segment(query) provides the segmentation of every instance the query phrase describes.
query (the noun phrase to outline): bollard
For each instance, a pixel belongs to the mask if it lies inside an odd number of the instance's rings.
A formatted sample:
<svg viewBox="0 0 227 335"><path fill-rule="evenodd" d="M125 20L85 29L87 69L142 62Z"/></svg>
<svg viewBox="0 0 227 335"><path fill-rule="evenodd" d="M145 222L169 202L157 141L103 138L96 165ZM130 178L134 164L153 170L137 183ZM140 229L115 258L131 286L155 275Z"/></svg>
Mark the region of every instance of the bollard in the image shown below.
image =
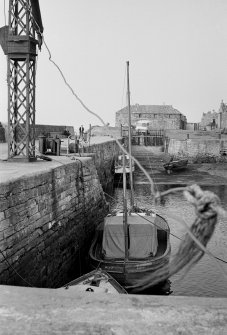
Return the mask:
<svg viewBox="0 0 227 335"><path fill-rule="evenodd" d="M46 136L44 135L40 135L39 138L39 151L41 154L45 154L47 150L47 145Z"/></svg>
<svg viewBox="0 0 227 335"><path fill-rule="evenodd" d="M61 146L61 140L58 138L57 138L54 140L55 144L55 155L60 156Z"/></svg>

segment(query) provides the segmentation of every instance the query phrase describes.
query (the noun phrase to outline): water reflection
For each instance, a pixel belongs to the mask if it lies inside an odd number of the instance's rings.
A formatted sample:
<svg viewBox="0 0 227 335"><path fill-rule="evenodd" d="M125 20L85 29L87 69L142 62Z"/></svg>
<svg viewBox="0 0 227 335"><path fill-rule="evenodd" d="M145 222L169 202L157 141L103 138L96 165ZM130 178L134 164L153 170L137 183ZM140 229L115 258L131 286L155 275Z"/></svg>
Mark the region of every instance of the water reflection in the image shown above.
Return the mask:
<svg viewBox="0 0 227 335"><path fill-rule="evenodd" d="M141 295L169 295L173 293L173 292L171 289L171 282L169 279L159 284L145 290L137 292L138 291L133 290L129 290L128 293L133 294L137 294L137 293Z"/></svg>
<svg viewBox="0 0 227 335"><path fill-rule="evenodd" d="M158 287L154 288L154 293L150 292L149 294L168 294L194 296L221 297L227 297L227 283L226 276L223 272L227 273L227 264L210 258L209 256L205 255L194 268L193 268L184 276L183 270L170 278L169 285L169 289L162 291ZM172 234L170 239L172 251L172 256L175 254L180 242L186 231L182 222L182 217L186 222L190 226L195 218L194 208L185 199L181 193L168 195L161 201L154 206L154 200L151 195L150 185L146 184L135 185L135 200L137 205L143 207L148 207L157 211L161 215L168 220L170 230ZM207 246L209 251L215 256L227 261L227 218L221 218L218 223L215 232ZM219 186L203 186L202 190L210 190L220 197L223 206L226 210L227 198L227 187L223 185ZM116 188L113 193L114 201L109 198L111 205L111 209L118 209L122 208L122 188ZM176 185L159 185L159 191L168 190ZM128 202L129 200L129 189L128 192Z"/></svg>

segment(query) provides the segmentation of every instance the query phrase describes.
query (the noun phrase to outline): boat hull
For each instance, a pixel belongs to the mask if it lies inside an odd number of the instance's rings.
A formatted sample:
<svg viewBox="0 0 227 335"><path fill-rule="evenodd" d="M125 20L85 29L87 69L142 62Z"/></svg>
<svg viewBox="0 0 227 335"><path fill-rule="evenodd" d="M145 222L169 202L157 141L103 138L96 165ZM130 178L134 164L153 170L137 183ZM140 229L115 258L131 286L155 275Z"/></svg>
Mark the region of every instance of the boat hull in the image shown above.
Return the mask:
<svg viewBox="0 0 227 335"><path fill-rule="evenodd" d="M172 171L184 169L186 168L188 163L188 159L182 159L178 160L174 160L170 162L163 165L163 166L167 173L171 173Z"/></svg>
<svg viewBox="0 0 227 335"><path fill-rule="evenodd" d="M127 263L124 266L123 262L119 264L108 262L102 262L99 266L114 277L114 279L130 293L136 292L138 290L134 287L137 287L138 283L142 282L140 289L142 292L145 288L150 287L150 288L154 285L150 281L151 274L157 271L163 269L163 267L168 265L169 261L169 257L167 255L160 261L151 261L145 262L141 261L141 263L131 263L133 264Z"/></svg>
<svg viewBox="0 0 227 335"><path fill-rule="evenodd" d="M139 291L144 291L142 290L149 287L151 288L154 284L150 282L151 274L159 270L164 269L168 269L168 265L170 256L171 249L169 241L169 228L166 222L166 230L158 230L158 235L160 240L158 250L157 256L153 256L143 259L132 260L116 259L105 259L102 252L102 238L103 230L99 227L96 232L96 234L90 249L89 254L90 264L91 268L100 268L107 272L122 286L129 292L127 293L133 293L137 291L137 289L132 288L138 286L138 283L141 283ZM167 280L168 274L167 272L166 278Z"/></svg>
<svg viewBox="0 0 227 335"><path fill-rule="evenodd" d="M69 289L70 292L88 292L97 293L102 294L100 293L121 294L127 294L127 291L108 273L102 269L99 268L94 270L79 277L68 283L62 288L60 289Z"/></svg>

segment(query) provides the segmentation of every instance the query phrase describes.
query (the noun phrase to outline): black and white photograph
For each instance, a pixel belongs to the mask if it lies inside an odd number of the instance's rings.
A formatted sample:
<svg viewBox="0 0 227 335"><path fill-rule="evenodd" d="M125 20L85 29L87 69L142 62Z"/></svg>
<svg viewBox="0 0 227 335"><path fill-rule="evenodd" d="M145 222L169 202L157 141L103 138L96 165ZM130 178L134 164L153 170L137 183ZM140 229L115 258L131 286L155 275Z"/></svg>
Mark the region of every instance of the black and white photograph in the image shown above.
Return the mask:
<svg viewBox="0 0 227 335"><path fill-rule="evenodd" d="M89 335L178 334L225 335L227 329L227 0L65 0L0 0L0 335L67 334Z"/></svg>

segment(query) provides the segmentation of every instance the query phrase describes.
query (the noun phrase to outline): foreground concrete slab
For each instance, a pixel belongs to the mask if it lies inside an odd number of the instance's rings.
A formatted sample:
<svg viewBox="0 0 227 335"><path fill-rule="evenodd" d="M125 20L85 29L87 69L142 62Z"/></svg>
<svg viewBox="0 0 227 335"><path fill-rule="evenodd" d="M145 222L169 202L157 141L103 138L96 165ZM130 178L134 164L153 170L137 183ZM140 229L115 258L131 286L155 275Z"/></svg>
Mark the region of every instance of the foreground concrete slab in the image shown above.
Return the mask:
<svg viewBox="0 0 227 335"><path fill-rule="evenodd" d="M207 334L223 335L227 333L227 298L215 298L163 296L118 295L108 294L94 294L90 292L83 293L68 289L48 289L28 288L9 286L0 286L0 334L81 334L103 334L107 335L140 334L182 334Z"/></svg>

